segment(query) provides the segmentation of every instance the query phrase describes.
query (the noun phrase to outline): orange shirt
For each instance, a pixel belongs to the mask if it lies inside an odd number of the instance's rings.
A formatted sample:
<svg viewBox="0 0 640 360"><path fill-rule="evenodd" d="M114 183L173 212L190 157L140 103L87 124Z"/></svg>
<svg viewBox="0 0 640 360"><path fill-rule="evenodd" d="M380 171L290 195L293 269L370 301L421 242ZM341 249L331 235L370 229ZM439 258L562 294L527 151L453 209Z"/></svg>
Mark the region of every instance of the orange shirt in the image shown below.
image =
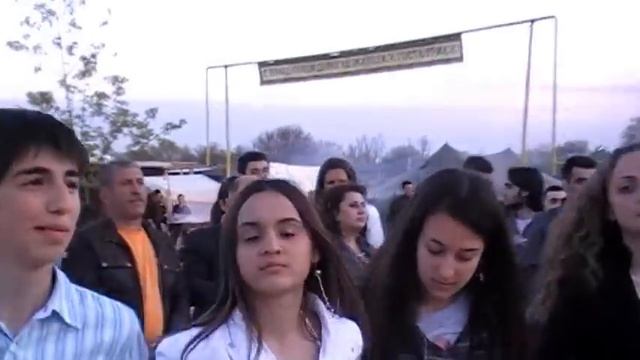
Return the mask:
<svg viewBox="0 0 640 360"><path fill-rule="evenodd" d="M162 301L160 292L158 270L156 254L151 242L143 228L119 228L118 232L126 242L133 256L136 269L142 292L144 322L143 327L145 338L148 343L153 343L159 339L163 334L164 328L164 318Z"/></svg>

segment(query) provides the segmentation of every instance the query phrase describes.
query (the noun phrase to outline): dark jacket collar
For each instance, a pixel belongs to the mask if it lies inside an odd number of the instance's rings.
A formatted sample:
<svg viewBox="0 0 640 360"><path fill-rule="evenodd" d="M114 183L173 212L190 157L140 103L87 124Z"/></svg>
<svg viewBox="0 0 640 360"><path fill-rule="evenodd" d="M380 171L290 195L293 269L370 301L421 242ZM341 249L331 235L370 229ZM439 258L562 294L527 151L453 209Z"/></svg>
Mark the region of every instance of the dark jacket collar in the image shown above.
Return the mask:
<svg viewBox="0 0 640 360"><path fill-rule="evenodd" d="M99 221L98 226L102 231L100 232L103 241L116 243L126 247L123 237L118 233L117 227L115 223L112 219L106 218ZM150 226L143 220L142 223L142 227L147 234L155 250L157 251L159 247L158 240L161 235L157 230Z"/></svg>

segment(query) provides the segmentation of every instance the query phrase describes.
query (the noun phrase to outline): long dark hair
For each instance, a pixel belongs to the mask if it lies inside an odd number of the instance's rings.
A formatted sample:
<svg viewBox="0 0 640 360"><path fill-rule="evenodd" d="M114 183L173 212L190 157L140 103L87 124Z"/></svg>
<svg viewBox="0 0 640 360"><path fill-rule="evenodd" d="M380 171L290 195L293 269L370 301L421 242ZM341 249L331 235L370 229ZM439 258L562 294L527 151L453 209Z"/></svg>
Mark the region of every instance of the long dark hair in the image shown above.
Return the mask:
<svg viewBox="0 0 640 360"><path fill-rule="evenodd" d="M227 201L229 197L229 189L234 182L238 179L238 176L230 176L222 181L218 192L217 199L212 208L211 213L211 217L210 221L212 225L220 225L224 214L224 210L223 210L221 205L221 201Z"/></svg>
<svg viewBox="0 0 640 360"><path fill-rule="evenodd" d="M340 225L337 219L337 215L339 212L340 204L344 199L345 195L350 192L355 192L360 194L366 198L367 191L364 186L356 184L350 184L346 185L341 185L326 191L322 199L320 211L321 218L327 230L337 239L343 236ZM361 235L366 234L366 226L361 230Z"/></svg>
<svg viewBox="0 0 640 360"><path fill-rule="evenodd" d="M351 183L357 183L357 176L356 172L354 168L347 160L340 158L328 158L321 166L317 178L316 184L315 195L315 199L316 205L320 205L323 194L324 196L325 186L325 177L329 171L339 169L344 170L348 178Z"/></svg>
<svg viewBox="0 0 640 360"><path fill-rule="evenodd" d="M321 258L314 268L321 270L324 289L331 307L341 316L354 320L365 334L367 329L363 305L334 245L329 239L316 212L304 194L295 186L284 180L256 180L239 194L223 220L223 234L221 238L219 259L222 271L222 290L215 304L195 325L204 327L187 345L183 351L182 358L186 359L187 355L202 341L209 336L227 321L235 309L241 311L248 323L253 325L257 330L258 344L262 343L260 328L256 322L254 312L248 304L246 284L242 280L236 258L238 240L237 227L239 211L248 199L256 194L267 192L274 192L282 195L290 201L298 212L314 246ZM305 291L315 294L322 299L322 292L318 282L311 272L304 283Z"/></svg>
<svg viewBox="0 0 640 360"><path fill-rule="evenodd" d="M520 359L524 346L524 311L521 304L521 293L517 284L517 270L509 234L500 205L489 182L475 174L456 169L445 169L431 176L421 184L407 214L398 225L389 241L385 242L372 263L373 273L365 299L372 326L371 360L384 360L392 358L402 352L424 352L422 337L415 325L425 290L417 271L417 245L425 221L435 214L445 213L463 224L484 239L485 247L476 273L465 287L472 298L468 326L472 350L483 345L490 354L497 347L503 359Z"/></svg>
<svg viewBox="0 0 640 360"><path fill-rule="evenodd" d="M576 199L570 200L551 227L544 253L542 280L546 284L532 305L531 314L539 321L545 321L558 299L560 283L565 279L579 280L581 286L586 286L587 290L593 290L603 278L603 260L611 261L617 266L629 268L631 264L631 254L623 242L621 229L618 223L608 218L611 210L607 192L613 171L622 157L630 153L640 151L640 142L615 150L608 162L603 164L589 181ZM602 252L606 250L613 258L601 257Z"/></svg>

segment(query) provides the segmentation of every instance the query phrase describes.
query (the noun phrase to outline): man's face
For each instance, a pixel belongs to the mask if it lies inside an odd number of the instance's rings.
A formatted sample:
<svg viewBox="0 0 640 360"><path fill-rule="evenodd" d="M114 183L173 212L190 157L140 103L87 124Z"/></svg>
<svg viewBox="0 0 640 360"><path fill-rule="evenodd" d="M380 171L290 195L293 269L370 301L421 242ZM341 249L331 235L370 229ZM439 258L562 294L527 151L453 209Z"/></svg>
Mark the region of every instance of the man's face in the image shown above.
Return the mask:
<svg viewBox="0 0 640 360"><path fill-rule="evenodd" d="M144 177L141 169L137 167L133 166L124 168L116 168L114 172L111 184L101 189L101 198L109 214L116 220L141 220L145 212L147 195L147 191L144 185Z"/></svg>
<svg viewBox="0 0 640 360"><path fill-rule="evenodd" d="M44 148L37 151L33 150L15 161L4 178L0 180L0 262L13 264L24 269L36 269L53 263L62 256L74 232L80 209L79 184L79 171L75 163L51 149Z"/></svg>
<svg viewBox="0 0 640 360"><path fill-rule="evenodd" d="M567 199L567 193L563 190L556 191L548 191L545 195L545 204L544 202L545 212L552 209L561 207Z"/></svg>
<svg viewBox="0 0 640 360"><path fill-rule="evenodd" d="M412 198L415 194L415 185L411 183L409 184L407 184L403 187L404 193L407 197Z"/></svg>
<svg viewBox="0 0 640 360"><path fill-rule="evenodd" d="M590 177L596 173L596 169L591 169L575 167L572 170L571 175L567 184L566 185L567 191L570 196L577 196L581 190L590 178Z"/></svg>
<svg viewBox="0 0 640 360"><path fill-rule="evenodd" d="M248 163L246 171L246 175L251 175L256 176L262 179L267 179L269 176L270 170L268 161L255 161Z"/></svg>

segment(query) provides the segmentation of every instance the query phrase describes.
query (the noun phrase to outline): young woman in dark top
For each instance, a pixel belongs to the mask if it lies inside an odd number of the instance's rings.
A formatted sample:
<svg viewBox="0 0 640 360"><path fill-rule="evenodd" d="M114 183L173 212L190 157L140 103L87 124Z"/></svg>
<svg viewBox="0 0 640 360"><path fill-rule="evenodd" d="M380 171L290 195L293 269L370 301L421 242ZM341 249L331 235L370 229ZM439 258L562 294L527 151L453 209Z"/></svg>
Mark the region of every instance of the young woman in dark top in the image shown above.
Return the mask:
<svg viewBox="0 0 640 360"><path fill-rule="evenodd" d="M617 149L613 154L609 164L604 165L589 182L578 197L569 201L552 226L545 251L544 272L541 277L544 286L531 311L533 318L543 324L539 349L537 358L546 360L563 359L612 359L621 360L640 359L640 143Z"/></svg>
<svg viewBox="0 0 640 360"><path fill-rule="evenodd" d="M366 207L366 190L362 185L340 185L325 192L321 207L321 216L326 227L333 236L345 264L357 287L362 288L366 274L367 267L374 248L366 240L366 229L368 217Z"/></svg>
<svg viewBox="0 0 640 360"><path fill-rule="evenodd" d="M433 175L422 183L412 204L392 236L379 251L371 265L372 274L365 300L373 331L372 347L368 359L373 360L430 359L519 360L525 357L525 325L515 261L510 237L500 205L490 183L478 175L455 169L447 169Z"/></svg>

